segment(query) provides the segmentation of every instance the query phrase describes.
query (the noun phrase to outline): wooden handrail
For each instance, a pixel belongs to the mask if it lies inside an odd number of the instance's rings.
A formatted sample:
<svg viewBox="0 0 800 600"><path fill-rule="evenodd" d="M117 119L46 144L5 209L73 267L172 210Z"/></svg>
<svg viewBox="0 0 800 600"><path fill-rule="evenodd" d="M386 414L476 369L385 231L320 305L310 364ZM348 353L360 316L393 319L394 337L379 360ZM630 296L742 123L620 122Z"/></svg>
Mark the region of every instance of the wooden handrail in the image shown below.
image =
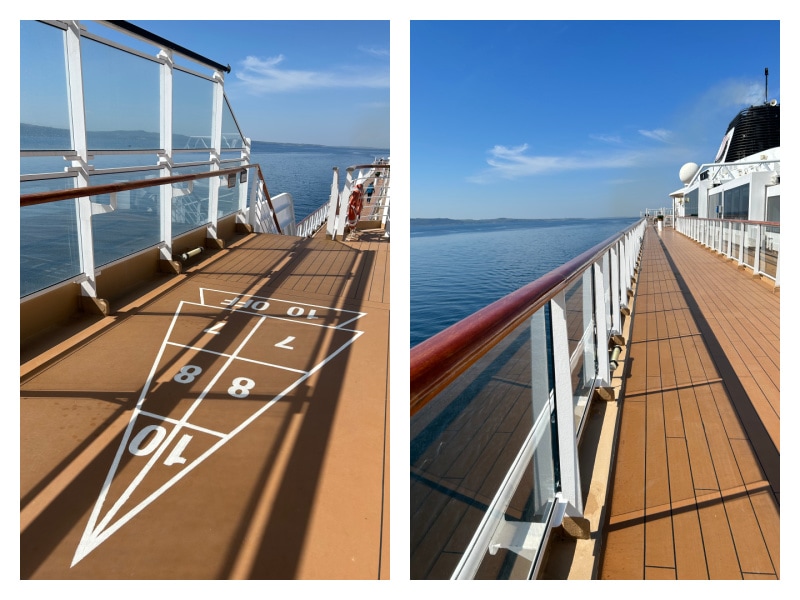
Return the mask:
<svg viewBox="0 0 800 600"><path fill-rule="evenodd" d="M277 229L278 233L282 233L277 217L276 211L275 211L266 185L266 181L261 170L260 164L253 165L256 167L258 175L262 184L263 192L270 208L273 216L273 220Z"/></svg>
<svg viewBox="0 0 800 600"><path fill-rule="evenodd" d="M559 292L565 289L605 252L642 222L638 221L630 227L600 243L568 262L516 291L509 294L412 348L410 355L410 407L412 416L511 331L543 306Z"/></svg>
<svg viewBox="0 0 800 600"><path fill-rule="evenodd" d="M372 163L374 164L357 165L349 167L345 170L351 170L371 168L378 169L390 169L390 163L382 164L376 164Z"/></svg>
<svg viewBox="0 0 800 600"><path fill-rule="evenodd" d="M278 233L282 233L273 204L269 195L260 165L259 163L227 169L183 175L179 175L132 181L51 191L20 195L20 207L29 206L83 197L115 193L131 190L209 178L240 173L255 168L262 184L263 191L271 211Z"/></svg>
<svg viewBox="0 0 800 600"><path fill-rule="evenodd" d="M179 175L93 186L82 187L20 195L20 207L28 206L83 197L115 193L131 190L208 178L233 174L258 166L260 175L260 165L254 164L228 169L183 175Z"/></svg>
<svg viewBox="0 0 800 600"><path fill-rule="evenodd" d="M780 222L757 221L711 217L682 216L674 217L676 219L693 219L700 220L717 221L735 223L739 223L759 225L780 227Z"/></svg>

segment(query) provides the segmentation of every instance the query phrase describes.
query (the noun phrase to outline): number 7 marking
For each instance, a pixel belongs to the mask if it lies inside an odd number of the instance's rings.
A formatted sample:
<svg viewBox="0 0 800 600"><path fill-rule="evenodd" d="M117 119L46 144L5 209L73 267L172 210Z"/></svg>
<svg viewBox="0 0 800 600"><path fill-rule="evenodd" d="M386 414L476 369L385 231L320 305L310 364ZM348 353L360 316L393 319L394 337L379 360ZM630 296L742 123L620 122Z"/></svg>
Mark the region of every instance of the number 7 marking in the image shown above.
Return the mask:
<svg viewBox="0 0 800 600"><path fill-rule="evenodd" d="M219 334L220 332L219 330L224 326L225 322L226 321L221 321L204 330L204 333Z"/></svg>
<svg viewBox="0 0 800 600"><path fill-rule="evenodd" d="M283 340L275 345L275 347L292 350L295 349L287 344L291 343L295 338L296 340L295 336L289 336Z"/></svg>

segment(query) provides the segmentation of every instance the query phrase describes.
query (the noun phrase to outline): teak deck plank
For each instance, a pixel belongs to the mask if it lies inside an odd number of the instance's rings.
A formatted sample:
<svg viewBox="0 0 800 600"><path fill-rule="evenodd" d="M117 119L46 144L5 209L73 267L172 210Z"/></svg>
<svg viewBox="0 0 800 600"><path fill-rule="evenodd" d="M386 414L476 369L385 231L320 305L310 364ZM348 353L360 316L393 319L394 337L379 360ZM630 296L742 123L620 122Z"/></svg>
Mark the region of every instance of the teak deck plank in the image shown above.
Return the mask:
<svg viewBox="0 0 800 600"><path fill-rule="evenodd" d="M779 500L780 395L779 382L779 296L748 273L671 229L660 232L647 228L636 292L629 352L604 547L599 576L603 579L720 579L779 578L780 537Z"/></svg>
<svg viewBox="0 0 800 600"><path fill-rule="evenodd" d="M70 342L59 345L48 360L40 357L21 365L21 514L20 579L389 579L389 294L379 290L389 279L389 240L351 243L254 233L242 238L118 311ZM103 538L71 566L86 531L100 531ZM234 300L249 296L262 300L260 305L231 310ZM87 530L94 507L101 507L94 529ZM141 435L123 439L128 424ZM134 422L131 418L140 397L144 403ZM119 511L110 506L119 497Z"/></svg>

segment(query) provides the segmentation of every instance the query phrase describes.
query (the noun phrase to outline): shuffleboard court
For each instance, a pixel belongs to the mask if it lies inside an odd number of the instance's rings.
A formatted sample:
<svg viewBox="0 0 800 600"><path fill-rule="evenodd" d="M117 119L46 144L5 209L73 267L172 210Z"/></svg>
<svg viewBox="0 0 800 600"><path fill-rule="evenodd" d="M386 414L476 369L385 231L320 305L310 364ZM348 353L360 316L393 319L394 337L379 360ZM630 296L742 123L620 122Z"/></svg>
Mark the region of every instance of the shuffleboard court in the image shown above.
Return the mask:
<svg viewBox="0 0 800 600"><path fill-rule="evenodd" d="M308 292L262 281L247 285L208 276L208 267L145 301L21 379L22 472L21 571L22 578L70 579L153 578L380 578L389 567L380 561L388 546L387 442L388 412L388 303Z"/></svg>

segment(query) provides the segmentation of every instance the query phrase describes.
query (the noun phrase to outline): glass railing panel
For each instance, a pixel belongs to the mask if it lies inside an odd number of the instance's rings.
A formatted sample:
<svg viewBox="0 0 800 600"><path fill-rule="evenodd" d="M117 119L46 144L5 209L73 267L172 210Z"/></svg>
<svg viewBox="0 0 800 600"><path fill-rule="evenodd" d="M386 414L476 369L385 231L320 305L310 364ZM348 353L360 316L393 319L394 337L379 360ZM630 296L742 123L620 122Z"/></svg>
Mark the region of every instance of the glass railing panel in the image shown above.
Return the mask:
<svg viewBox="0 0 800 600"><path fill-rule="evenodd" d="M104 154L95 154L92 158L92 164L95 169L99 170L116 169L134 167L155 167L158 163L158 155L155 153L144 153L140 152L128 153L120 152L122 153Z"/></svg>
<svg viewBox="0 0 800 600"><path fill-rule="evenodd" d="M173 160L175 164L198 163L208 163L210 154L208 149L203 146L205 142L196 138L195 140L187 140L187 143L198 144L200 149L189 151L185 148L174 149Z"/></svg>
<svg viewBox="0 0 800 600"><path fill-rule="evenodd" d="M63 173L65 169L70 164L60 155L58 156L48 156L20 157L20 175L51 173Z"/></svg>
<svg viewBox="0 0 800 600"><path fill-rule="evenodd" d="M23 207L20 210L20 298L73 278L81 273L77 228L76 199ZM21 194L26 194L65 189L71 189L73 185L72 178L21 183Z"/></svg>
<svg viewBox="0 0 800 600"><path fill-rule="evenodd" d="M742 238L742 223L733 223L732 226L731 237L732 235L731 254L731 258L738 260L740 255L741 242Z"/></svg>
<svg viewBox="0 0 800 600"><path fill-rule="evenodd" d="M744 263L751 267L755 267L755 252L758 229L758 225L746 224L744 228L745 233L744 242L745 245L744 250Z"/></svg>
<svg viewBox="0 0 800 600"><path fill-rule="evenodd" d="M179 183L172 186L172 233L174 237L195 229L209 222L210 178L206 178L195 181ZM208 165L197 165L195 166L178 168L174 169L173 175L180 175L190 173L204 173L209 171Z"/></svg>
<svg viewBox="0 0 800 600"><path fill-rule="evenodd" d="M116 207L110 211L93 214L92 221L93 247L95 266L102 266L155 245L161 241L159 187L155 185L151 187L131 190L116 193ZM158 170L152 172L97 175L90 178L90 185L100 185L158 178ZM93 204L112 206L112 197L109 193L92 197Z"/></svg>
<svg viewBox="0 0 800 600"><path fill-rule="evenodd" d="M565 293L568 343L570 358L571 378L575 416L575 425L577 429L584 415L597 373L596 364L592 285L592 270L588 269L583 274Z"/></svg>
<svg viewBox="0 0 800 600"><path fill-rule="evenodd" d="M204 78L175 69L174 73L173 86L173 148L205 149L212 148L213 98L214 83ZM207 154L204 160L208 160Z"/></svg>
<svg viewBox="0 0 800 600"><path fill-rule="evenodd" d="M729 243L730 241L730 230L729 223L725 222L722 228L722 246L721 250L725 255L729 255L730 249Z"/></svg>
<svg viewBox="0 0 800 600"><path fill-rule="evenodd" d="M539 322L534 336L529 323L520 326L453 382L411 419L411 579L448 579L465 560L471 567L461 565L460 576L489 579L526 577L538 548L518 552L502 542L505 522L527 527L533 532L544 533L543 519L549 515L555 493L549 393L552 388L543 323Z"/></svg>
<svg viewBox="0 0 800 600"><path fill-rule="evenodd" d="M247 190L250 177L252 173L248 172L246 181L242 184L239 173L232 177L225 177L221 178L218 196L218 219L237 212L239 208L239 203L240 191L243 186ZM231 168L242 165L240 160L239 164L227 164L224 168ZM229 187L230 182L233 186Z"/></svg>
<svg viewBox="0 0 800 600"><path fill-rule="evenodd" d="M234 117L227 98L225 96L222 117L222 129L221 148L244 148L244 139Z"/></svg>
<svg viewBox="0 0 800 600"><path fill-rule="evenodd" d="M84 37L81 44L87 143L89 150L117 149L128 150L160 148L160 73L158 63Z"/></svg>
<svg viewBox="0 0 800 600"><path fill-rule="evenodd" d="M764 273L771 278L775 279L777 275L777 271L778 255L780 251L780 226L764 226L764 230L760 255L761 259L760 264L760 271Z"/></svg>
<svg viewBox="0 0 800 600"><path fill-rule="evenodd" d="M69 109L67 81L65 70L65 34L63 30L37 21L20 21L20 72L26 75L20 78L20 150L43 150L50 149L67 150L72 148L69 126Z"/></svg>

